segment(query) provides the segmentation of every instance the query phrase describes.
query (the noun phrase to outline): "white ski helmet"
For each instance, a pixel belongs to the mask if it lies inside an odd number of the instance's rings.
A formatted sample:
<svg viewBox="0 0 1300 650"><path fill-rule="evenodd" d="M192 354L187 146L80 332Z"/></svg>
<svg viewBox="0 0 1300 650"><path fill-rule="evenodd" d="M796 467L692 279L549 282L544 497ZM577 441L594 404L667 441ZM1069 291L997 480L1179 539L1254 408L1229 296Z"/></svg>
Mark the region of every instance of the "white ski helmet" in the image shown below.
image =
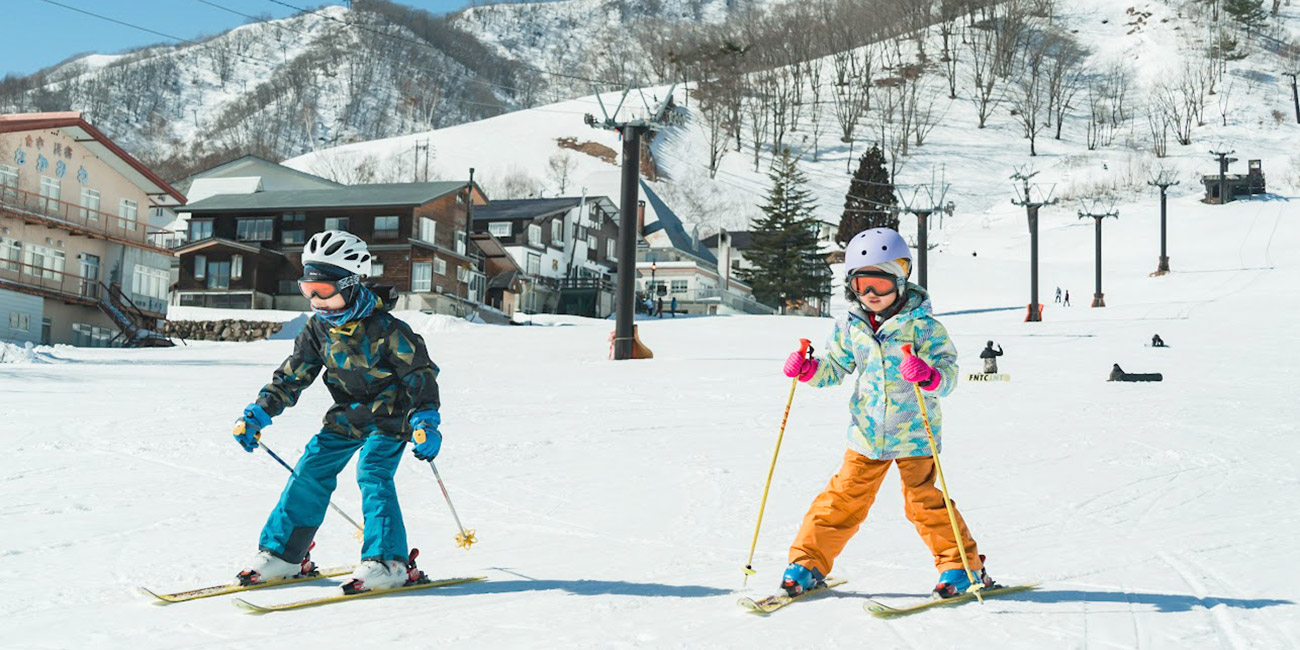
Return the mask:
<svg viewBox="0 0 1300 650"><path fill-rule="evenodd" d="M364 241L355 235L341 230L326 230L312 236L305 244L302 257L302 264L329 264L364 278L370 276L372 269L372 258Z"/></svg>
<svg viewBox="0 0 1300 650"><path fill-rule="evenodd" d="M875 266L901 259L908 259L907 271L910 276L912 256L907 243L897 231L887 228L874 228L857 233L848 243L845 252L845 276L863 268Z"/></svg>

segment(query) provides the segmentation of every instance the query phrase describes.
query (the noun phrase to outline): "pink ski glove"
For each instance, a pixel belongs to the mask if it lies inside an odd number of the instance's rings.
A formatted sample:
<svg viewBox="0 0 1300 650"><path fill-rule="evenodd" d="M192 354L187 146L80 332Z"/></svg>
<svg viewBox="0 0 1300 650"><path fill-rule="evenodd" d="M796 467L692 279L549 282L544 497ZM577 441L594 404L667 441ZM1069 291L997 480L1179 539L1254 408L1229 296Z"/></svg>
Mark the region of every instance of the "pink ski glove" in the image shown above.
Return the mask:
<svg viewBox="0 0 1300 650"><path fill-rule="evenodd" d="M805 353L801 351L795 351L790 354L784 364L783 372L787 377L796 378L803 382L809 381L816 372L819 364L815 358L806 358Z"/></svg>
<svg viewBox="0 0 1300 650"><path fill-rule="evenodd" d="M818 361L812 357L813 349L808 339L800 339L800 349L790 354L784 364L783 371L787 377L795 378L803 382L808 382L816 372L818 365Z"/></svg>
<svg viewBox="0 0 1300 650"><path fill-rule="evenodd" d="M921 388L928 391L936 389L941 381L940 373L918 357L907 353L900 366L900 371L904 379L908 381L921 384Z"/></svg>

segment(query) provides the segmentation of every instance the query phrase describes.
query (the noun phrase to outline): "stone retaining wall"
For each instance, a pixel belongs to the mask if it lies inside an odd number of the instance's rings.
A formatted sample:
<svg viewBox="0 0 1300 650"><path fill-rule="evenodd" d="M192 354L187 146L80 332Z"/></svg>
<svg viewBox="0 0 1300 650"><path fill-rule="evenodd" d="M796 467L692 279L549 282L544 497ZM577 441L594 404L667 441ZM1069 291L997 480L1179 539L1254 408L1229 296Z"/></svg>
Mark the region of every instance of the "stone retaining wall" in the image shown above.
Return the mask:
<svg viewBox="0 0 1300 650"><path fill-rule="evenodd" d="M276 322L225 319L214 321L166 321L162 333L169 337L179 337L188 340L227 341L243 342L259 340L265 340L282 329L284 323Z"/></svg>

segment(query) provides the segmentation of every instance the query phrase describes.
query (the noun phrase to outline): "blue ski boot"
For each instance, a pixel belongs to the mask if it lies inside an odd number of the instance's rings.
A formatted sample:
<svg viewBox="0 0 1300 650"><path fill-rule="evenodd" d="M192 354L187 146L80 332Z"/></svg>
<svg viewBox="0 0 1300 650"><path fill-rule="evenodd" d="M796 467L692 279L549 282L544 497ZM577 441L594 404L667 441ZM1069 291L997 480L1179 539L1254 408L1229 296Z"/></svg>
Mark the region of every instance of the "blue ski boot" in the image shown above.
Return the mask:
<svg viewBox="0 0 1300 650"><path fill-rule="evenodd" d="M796 563L790 563L783 576L781 587L787 595L794 597L816 588L824 583L824 576L819 570L806 568Z"/></svg>
<svg viewBox="0 0 1300 650"><path fill-rule="evenodd" d="M969 575L963 568L944 570L940 575L939 580L932 593L932 598L939 599L951 598L966 593L972 584ZM986 569L982 568L973 572L982 583L984 588L995 587L995 582L988 575ZM979 556L983 563L984 556Z"/></svg>

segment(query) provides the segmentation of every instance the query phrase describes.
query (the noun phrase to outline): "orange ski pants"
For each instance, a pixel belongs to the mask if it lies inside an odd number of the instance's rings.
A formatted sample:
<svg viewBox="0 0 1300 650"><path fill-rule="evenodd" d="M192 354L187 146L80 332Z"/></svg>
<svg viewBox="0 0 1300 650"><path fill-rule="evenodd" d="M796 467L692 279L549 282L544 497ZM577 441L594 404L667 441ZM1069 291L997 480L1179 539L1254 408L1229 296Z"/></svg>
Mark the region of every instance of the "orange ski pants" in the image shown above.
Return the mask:
<svg viewBox="0 0 1300 650"><path fill-rule="evenodd" d="M889 467L897 463L901 476L906 516L915 526L935 558L935 565L940 571L963 567L940 487L936 486L937 475L933 457L915 457L881 461L870 459L851 449L846 451L842 467L826 488L812 503L789 553L789 561L829 575L835 560L866 518ZM977 571L982 567L977 548L954 503L954 509L970 568Z"/></svg>

